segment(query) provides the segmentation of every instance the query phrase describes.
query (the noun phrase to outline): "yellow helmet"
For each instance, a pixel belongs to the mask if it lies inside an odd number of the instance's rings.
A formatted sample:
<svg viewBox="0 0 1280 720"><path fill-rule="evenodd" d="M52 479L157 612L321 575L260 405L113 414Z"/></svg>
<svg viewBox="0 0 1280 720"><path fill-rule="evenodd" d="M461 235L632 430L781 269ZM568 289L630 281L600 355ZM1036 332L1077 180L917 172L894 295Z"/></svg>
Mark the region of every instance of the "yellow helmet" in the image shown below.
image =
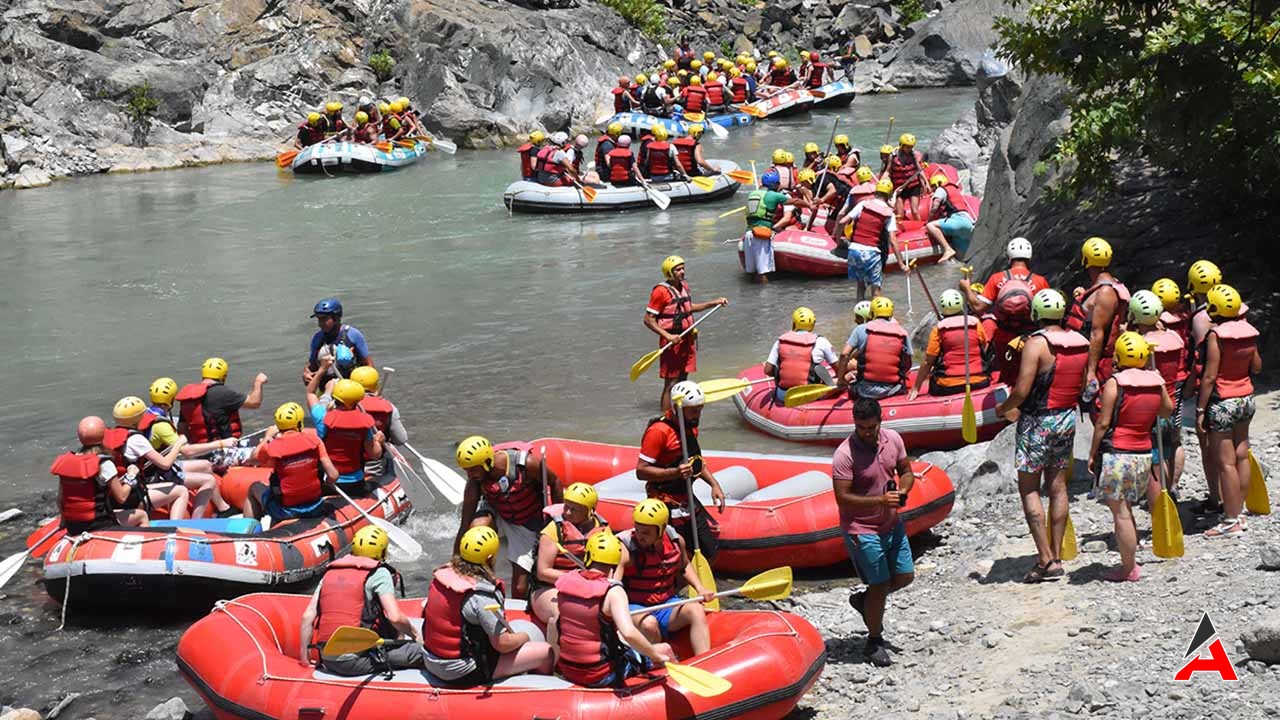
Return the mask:
<svg viewBox="0 0 1280 720"><path fill-rule="evenodd" d="M772 162L776 165L785 163L786 151L781 148L776 148L772 154Z"/></svg>
<svg viewBox="0 0 1280 720"><path fill-rule="evenodd" d="M1222 283L1222 273L1216 264L1207 260L1198 260L1190 266L1188 273L1188 287L1193 294L1205 294L1214 286Z"/></svg>
<svg viewBox="0 0 1280 720"><path fill-rule="evenodd" d="M1091 237L1085 241L1082 247L1082 265L1087 268L1105 268L1109 266L1112 260L1113 252L1109 243L1100 237Z"/></svg>
<svg viewBox="0 0 1280 720"><path fill-rule="evenodd" d="M842 146L849 147L850 143L848 136L844 134L840 134L835 136L834 141L834 145L838 146Z"/></svg>
<svg viewBox="0 0 1280 720"><path fill-rule="evenodd" d="M704 129L703 125L699 123L696 123L689 126L688 131L689 136L696 138L701 137L704 133Z"/></svg>
<svg viewBox="0 0 1280 720"><path fill-rule="evenodd" d="M384 116L390 113L390 104L386 102L379 102L378 107L379 113Z"/></svg>
<svg viewBox="0 0 1280 720"><path fill-rule="evenodd" d="M330 101L325 106L325 113L330 114L337 113L342 111L343 107L342 103L335 101Z"/></svg>
<svg viewBox="0 0 1280 720"><path fill-rule="evenodd" d="M802 331L812 331L816 324L816 316L813 310L807 307L802 306L794 310L792 316L792 326L793 330Z"/></svg>
<svg viewBox="0 0 1280 720"><path fill-rule="evenodd" d="M940 187L946 185L948 182L948 178L943 174L939 173L934 175L930 180L931 185L935 187Z"/></svg>
<svg viewBox="0 0 1280 720"><path fill-rule="evenodd" d="M598 503L598 494L594 487L586 483L580 482L574 482L565 489L563 495L564 500L568 502L573 502L584 506L590 510L595 510Z"/></svg>
<svg viewBox="0 0 1280 720"><path fill-rule="evenodd" d="M856 178L859 183L871 182L875 177L873 172L869 166L860 166L856 172Z"/></svg>
<svg viewBox="0 0 1280 720"><path fill-rule="evenodd" d="M608 531L603 531L593 535L586 541L585 556L585 563L589 566L594 563L615 566L621 564L622 549L621 543L613 533Z"/></svg>
<svg viewBox="0 0 1280 720"><path fill-rule="evenodd" d="M398 114L402 113L405 109L404 105L397 100L390 103L389 107L391 114Z"/></svg>
<svg viewBox="0 0 1280 720"><path fill-rule="evenodd" d="M318 124L323 118L321 114L317 112L309 112L307 116L307 120L308 124L313 126Z"/></svg>
<svg viewBox="0 0 1280 720"><path fill-rule="evenodd" d="M363 111L358 111L355 115L355 120L358 125L368 124L369 120L369 117L367 113Z"/></svg>
<svg viewBox="0 0 1280 720"><path fill-rule="evenodd" d="M356 532L352 542L352 555L378 560L384 560L389 542L389 537L383 529L375 525L367 525Z"/></svg>
<svg viewBox="0 0 1280 720"><path fill-rule="evenodd" d="M409 98L404 96L400 96L396 101L400 105L402 109L407 110L411 108L411 103Z"/></svg>
<svg viewBox="0 0 1280 720"><path fill-rule="evenodd" d="M178 385L174 379L167 377L162 377L154 380L149 389L149 395L152 404L161 405L171 405L178 390Z"/></svg>
<svg viewBox="0 0 1280 720"><path fill-rule="evenodd" d="M360 383L350 379L342 379L337 381L333 388L332 393L334 400L340 404L343 408L352 409L364 398L365 394L364 388Z"/></svg>
<svg viewBox="0 0 1280 720"><path fill-rule="evenodd" d="M703 56L704 60L713 60L715 57L715 53L711 51L704 51Z"/></svg>
<svg viewBox="0 0 1280 720"><path fill-rule="evenodd" d="M205 360L202 365L201 370L201 375L203 379L211 379L220 382L225 381L229 368L228 364L224 359L217 357L213 357Z"/></svg>
<svg viewBox="0 0 1280 720"><path fill-rule="evenodd" d="M894 152L894 148L892 145L886 144L881 146L880 151L880 155L889 155Z"/></svg>
<svg viewBox="0 0 1280 720"><path fill-rule="evenodd" d="M671 255L664 259L661 265L661 270L664 277L669 280L673 278L673 274L676 268L685 264L684 260L681 256L675 255Z"/></svg>
<svg viewBox="0 0 1280 720"><path fill-rule="evenodd" d="M274 421L277 428L282 431L302 429L304 422L305 412L302 406L295 402L288 402L279 406L274 413Z"/></svg>
<svg viewBox="0 0 1280 720"><path fill-rule="evenodd" d="M835 170L839 170L843 166L843 162L840 157L833 155L826 159L826 165L828 169Z"/></svg>
<svg viewBox="0 0 1280 720"><path fill-rule="evenodd" d="M888 195L893 192L893 182L887 177L879 180L876 185L875 191L881 194Z"/></svg>
<svg viewBox="0 0 1280 720"><path fill-rule="evenodd" d="M903 133L899 139L899 145L906 147L914 147L916 143L916 137L910 133Z"/></svg>
<svg viewBox="0 0 1280 720"><path fill-rule="evenodd" d="M769 50L767 53L767 57L771 58L775 58L779 55L778 51L774 50Z"/></svg>
<svg viewBox="0 0 1280 720"><path fill-rule="evenodd" d="M716 82L719 78L719 74L713 71L708 73L706 79L708 83Z"/></svg>
<svg viewBox="0 0 1280 720"><path fill-rule="evenodd" d="M753 60L746 63L746 71L753 73L757 70L757 63Z"/></svg>
<svg viewBox="0 0 1280 720"><path fill-rule="evenodd" d="M636 75L634 80L637 85L644 85L648 83L648 78L645 74L641 73Z"/></svg>
<svg viewBox="0 0 1280 720"><path fill-rule="evenodd" d="M702 66L702 62L696 59L691 62L691 68L694 70L700 70Z"/></svg>
<svg viewBox="0 0 1280 720"><path fill-rule="evenodd" d="M458 445L455 455L457 463L461 468L466 469L474 467L481 467L487 472L493 468L494 458L494 450L490 441L485 437L478 435L473 435L466 438Z"/></svg>
<svg viewBox="0 0 1280 720"><path fill-rule="evenodd" d="M535 130L529 133L529 141L533 144L540 144L546 141L545 133L540 130Z"/></svg>
<svg viewBox="0 0 1280 720"><path fill-rule="evenodd" d="M666 526L669 520L670 512L664 501L654 498L648 498L638 503L633 510L633 522L638 525L640 524L657 526L661 528Z"/></svg>
<svg viewBox="0 0 1280 720"><path fill-rule="evenodd" d="M886 296L881 295L874 298L871 302L871 309L872 317L876 319L885 318L891 318L894 313L894 305L891 299Z"/></svg>
<svg viewBox="0 0 1280 720"><path fill-rule="evenodd" d="M1207 308L1209 317L1231 319L1239 317L1242 304L1242 299L1239 293L1231 286L1222 284L1217 284L1207 292Z"/></svg>
<svg viewBox="0 0 1280 720"><path fill-rule="evenodd" d="M1152 290L1160 300L1165 310L1169 310L1177 306L1182 298L1181 291L1177 284L1174 280L1167 278L1159 278L1152 286Z"/></svg>
<svg viewBox="0 0 1280 720"><path fill-rule="evenodd" d="M816 175L815 171L809 168L805 168L800 170L797 176L799 181L812 183L816 181Z"/></svg>
<svg viewBox="0 0 1280 720"><path fill-rule="evenodd" d="M478 526L469 529L463 535L459 544L459 553L464 561L482 565L487 564L498 553L500 541L497 532L489 526Z"/></svg>
<svg viewBox="0 0 1280 720"><path fill-rule="evenodd" d="M742 72L738 67L734 67L729 71L731 78L737 78L742 76Z"/></svg>
<svg viewBox="0 0 1280 720"><path fill-rule="evenodd" d="M785 154L784 164L789 165L794 164L795 158L794 154L789 151L786 151Z"/></svg>
<svg viewBox="0 0 1280 720"><path fill-rule="evenodd" d="M679 78L673 75L673 76L668 77L667 84L672 87L677 87L681 84Z"/></svg>
<svg viewBox="0 0 1280 720"><path fill-rule="evenodd" d="M353 369L350 374L350 379L360 384L366 393L376 392L378 390L379 378L378 370L371 366L360 366Z"/></svg>
<svg viewBox="0 0 1280 720"><path fill-rule="evenodd" d="M117 420L127 420L140 418L147 408L147 407L140 397L134 396L126 396L117 401L113 408L113 417Z"/></svg>
<svg viewBox="0 0 1280 720"><path fill-rule="evenodd" d="M1137 332L1129 331L1118 336L1115 345L1115 362L1121 368L1142 368L1147 365L1150 355L1150 346L1144 337Z"/></svg>
<svg viewBox="0 0 1280 720"><path fill-rule="evenodd" d="M804 151L806 154L811 153L817 153L821 150L818 145L814 142L807 142L804 147Z"/></svg>
<svg viewBox="0 0 1280 720"><path fill-rule="evenodd" d="M692 75L689 80L689 84L692 86L698 86L702 85L701 75Z"/></svg>
<svg viewBox="0 0 1280 720"><path fill-rule="evenodd" d="M658 124L654 124L650 130L656 141L664 141L669 138L669 134L665 126Z"/></svg>
<svg viewBox="0 0 1280 720"><path fill-rule="evenodd" d="M622 134L623 130L621 123L613 122L606 127L606 133L609 137L616 138Z"/></svg>
<svg viewBox="0 0 1280 720"><path fill-rule="evenodd" d="M674 69L677 64L675 60L672 59L668 59L663 62L663 67L668 70Z"/></svg>
<svg viewBox="0 0 1280 720"><path fill-rule="evenodd" d="M786 69L789 65L786 59L781 57L777 57L774 62L775 66L781 69Z"/></svg>

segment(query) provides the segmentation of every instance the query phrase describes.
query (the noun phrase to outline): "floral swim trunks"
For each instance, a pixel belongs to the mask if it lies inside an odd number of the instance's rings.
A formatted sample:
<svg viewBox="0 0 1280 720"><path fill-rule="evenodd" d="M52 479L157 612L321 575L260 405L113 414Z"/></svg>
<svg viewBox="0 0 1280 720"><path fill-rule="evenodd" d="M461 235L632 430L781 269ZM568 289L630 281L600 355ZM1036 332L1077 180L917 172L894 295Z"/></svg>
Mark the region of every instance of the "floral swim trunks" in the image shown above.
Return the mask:
<svg viewBox="0 0 1280 720"><path fill-rule="evenodd" d="M1074 441L1076 413L1073 407L1038 415L1024 414L1019 417L1016 432L1015 464L1018 472L1038 473L1048 470L1056 472L1067 467L1071 463Z"/></svg>
<svg viewBox="0 0 1280 720"><path fill-rule="evenodd" d="M1207 409L1205 425L1208 431L1221 433L1230 432L1235 424L1251 420L1255 413L1255 402L1253 396L1246 396L1211 402Z"/></svg>
<svg viewBox="0 0 1280 720"><path fill-rule="evenodd" d="M1126 501L1132 503L1137 502L1145 495L1149 480L1152 466L1152 456L1147 453L1103 453L1101 471L1095 484L1096 496L1100 501Z"/></svg>

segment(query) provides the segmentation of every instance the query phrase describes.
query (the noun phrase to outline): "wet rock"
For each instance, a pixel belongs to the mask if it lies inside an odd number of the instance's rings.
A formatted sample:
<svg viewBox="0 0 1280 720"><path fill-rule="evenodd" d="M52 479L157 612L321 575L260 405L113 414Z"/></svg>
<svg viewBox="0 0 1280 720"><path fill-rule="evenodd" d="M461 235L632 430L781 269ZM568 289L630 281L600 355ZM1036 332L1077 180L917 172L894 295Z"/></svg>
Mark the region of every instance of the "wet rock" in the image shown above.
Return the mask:
<svg viewBox="0 0 1280 720"><path fill-rule="evenodd" d="M1086 553L1103 553L1107 551L1107 543L1102 540L1093 540L1085 542L1081 547L1081 550Z"/></svg>
<svg viewBox="0 0 1280 720"><path fill-rule="evenodd" d="M178 697L174 697L158 705L150 710L144 718L144 720L188 720L191 715L184 701Z"/></svg>
<svg viewBox="0 0 1280 720"><path fill-rule="evenodd" d="M152 658L154 654L152 650L147 648L129 648L120 652L115 656L114 661L117 665L140 665L146 663Z"/></svg>
<svg viewBox="0 0 1280 720"><path fill-rule="evenodd" d="M43 169L30 165L26 165L20 169L14 182L14 189L28 189L42 187L49 185L52 179L49 173Z"/></svg>
<svg viewBox="0 0 1280 720"><path fill-rule="evenodd" d="M0 715L0 720L42 720L41 714L34 710L27 708L17 708L15 709L10 709L2 715Z"/></svg>
<svg viewBox="0 0 1280 720"><path fill-rule="evenodd" d="M1001 16L1022 16L1026 8L1012 8L1002 0L968 0L949 5L940 12L913 25L914 35L901 46L890 63L886 63L887 80L899 87L929 87L972 84L978 75L984 52L995 44L997 37L992 25L993 18Z"/></svg>
<svg viewBox="0 0 1280 720"><path fill-rule="evenodd" d="M1269 665L1280 664L1280 612L1272 611L1265 617L1263 621L1247 629L1241 634L1240 639L1249 658Z"/></svg>

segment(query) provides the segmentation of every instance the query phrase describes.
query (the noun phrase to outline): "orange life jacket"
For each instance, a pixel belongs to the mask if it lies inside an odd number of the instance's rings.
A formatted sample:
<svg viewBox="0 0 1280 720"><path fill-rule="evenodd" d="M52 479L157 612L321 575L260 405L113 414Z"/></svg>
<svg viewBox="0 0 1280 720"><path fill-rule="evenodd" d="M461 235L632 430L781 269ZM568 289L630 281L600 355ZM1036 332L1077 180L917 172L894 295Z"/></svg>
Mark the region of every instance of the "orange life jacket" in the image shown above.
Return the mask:
<svg viewBox="0 0 1280 720"><path fill-rule="evenodd" d="M1185 344L1183 340L1175 331L1167 330L1153 330L1144 334L1144 339L1153 346L1153 357L1155 369L1161 375L1165 382L1165 386L1171 398L1176 398L1177 384L1185 379L1187 373L1184 362Z"/></svg>
<svg viewBox="0 0 1280 720"><path fill-rule="evenodd" d="M343 409L335 408L327 411L324 417L325 434L323 440L327 453L340 474L348 474L362 469L366 459L364 449L365 439L374 428L374 419L368 414L358 409Z"/></svg>
<svg viewBox="0 0 1280 720"><path fill-rule="evenodd" d="M526 465L532 444L520 442L509 442L496 445L493 450L505 452L507 457L507 471L496 479L485 478L479 485L488 506L506 521L523 526L539 518L544 507L540 479L530 479L526 471Z"/></svg>
<svg viewBox="0 0 1280 720"><path fill-rule="evenodd" d="M186 436L191 443L203 443L231 437L240 437L242 431L239 410L229 413L223 422L207 413L204 407L204 400L208 390L213 385L203 382L185 385L174 398L180 402L179 419L179 431Z"/></svg>
<svg viewBox="0 0 1280 720"><path fill-rule="evenodd" d="M730 82L730 90L733 103L746 103L749 98L749 82L743 77L735 77Z"/></svg>
<svg viewBox="0 0 1280 720"><path fill-rule="evenodd" d="M634 159L629 148L616 147L607 154L607 173L610 182L614 184L631 182L633 178L632 171Z"/></svg>
<svg viewBox="0 0 1280 720"><path fill-rule="evenodd" d="M658 326L670 333L678 335L690 326L693 322L692 303L689 286L686 281L678 291L670 282L659 283L671 293L670 301L660 310L656 317Z"/></svg>
<svg viewBox="0 0 1280 720"><path fill-rule="evenodd" d="M674 140L672 144L676 147L679 162L685 173L691 176L699 174L696 162L696 149L698 145L698 140L690 136L686 136Z"/></svg>
<svg viewBox="0 0 1280 720"><path fill-rule="evenodd" d="M1117 293L1117 301L1111 323L1105 330L1100 358L1112 358L1114 354L1114 344L1124 317L1121 309L1127 306L1130 299L1130 294L1126 287L1116 279L1098 279L1100 280L1074 301L1068 312L1065 325L1068 329L1077 331L1088 340L1092 331L1092 319L1094 295L1103 287L1110 287Z"/></svg>
<svg viewBox="0 0 1280 720"><path fill-rule="evenodd" d="M358 405L358 407L373 418L375 430L388 434L392 415L395 408L391 403L381 396L366 394Z"/></svg>
<svg viewBox="0 0 1280 720"><path fill-rule="evenodd" d="M537 147L530 143L524 143L517 150L520 160L520 166L521 178L527 180L531 180L535 178L534 162L534 152Z"/></svg>
<svg viewBox="0 0 1280 720"><path fill-rule="evenodd" d="M912 188L920 184L921 157L918 152L912 151L909 156L911 160L903 160L901 152L895 152L890 156L889 167L889 173L890 179L895 188Z"/></svg>
<svg viewBox="0 0 1280 720"><path fill-rule="evenodd" d="M718 81L704 86L706 93L707 102L712 107L717 107L722 106L726 103L727 95L725 87L721 82Z"/></svg>
<svg viewBox="0 0 1280 720"><path fill-rule="evenodd" d="M600 532L609 530L608 521L593 512L592 517L593 527L584 534L576 525L563 519L558 519L554 521L557 542L561 547L579 560L585 561L586 540ZM580 566L563 552L557 552L552 567L557 570L566 571L576 570Z"/></svg>
<svg viewBox="0 0 1280 720"><path fill-rule="evenodd" d="M684 89L684 104L685 112L699 113L705 111L707 102L707 91L704 87L690 85Z"/></svg>
<svg viewBox="0 0 1280 720"><path fill-rule="evenodd" d="M648 145L645 155L644 168L648 177L666 176L672 173L671 160L670 156L671 144L666 141L655 141Z"/></svg>
<svg viewBox="0 0 1280 720"><path fill-rule="evenodd" d="M497 654L488 639L466 622L462 615L463 606L471 595L477 592L494 597L500 608L505 604L503 585L500 580L496 585L459 573L448 564L435 570L428 592L428 599L423 608L423 631L424 646L431 654L444 659L472 658L476 660L478 670L491 672Z"/></svg>

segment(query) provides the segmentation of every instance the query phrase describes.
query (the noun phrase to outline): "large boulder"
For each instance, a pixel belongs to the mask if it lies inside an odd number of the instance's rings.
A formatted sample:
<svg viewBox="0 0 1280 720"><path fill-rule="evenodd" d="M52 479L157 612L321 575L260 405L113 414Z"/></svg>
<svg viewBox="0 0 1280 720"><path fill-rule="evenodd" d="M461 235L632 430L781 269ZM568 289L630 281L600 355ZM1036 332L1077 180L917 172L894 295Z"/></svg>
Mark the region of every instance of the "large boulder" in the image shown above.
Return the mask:
<svg viewBox="0 0 1280 720"><path fill-rule="evenodd" d="M1002 0L962 0L947 6L940 12L912 25L913 35L894 52L881 59L886 66L886 80L899 88L973 84L978 76L985 53L994 46L998 38L993 28L993 19L1000 16L1024 16L1025 7L1011 7Z"/></svg>

